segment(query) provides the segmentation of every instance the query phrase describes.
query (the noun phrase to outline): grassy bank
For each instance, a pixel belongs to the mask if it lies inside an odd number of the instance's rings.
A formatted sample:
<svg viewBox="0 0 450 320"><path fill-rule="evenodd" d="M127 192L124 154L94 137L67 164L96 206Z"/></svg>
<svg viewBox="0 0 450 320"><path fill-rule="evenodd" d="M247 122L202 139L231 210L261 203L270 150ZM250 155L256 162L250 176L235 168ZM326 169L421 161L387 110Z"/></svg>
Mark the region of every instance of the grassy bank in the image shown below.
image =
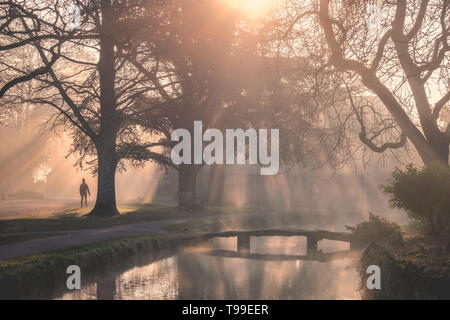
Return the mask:
<svg viewBox="0 0 450 320"><path fill-rule="evenodd" d="M361 293L363 298L371 300L398 299L412 299L416 300L431 299L450 299L450 254L447 252L438 252L430 249L426 250L423 245L415 243L416 241L407 243L404 247L395 249L374 244L370 245L364 252L361 258L359 268L361 279ZM368 290L366 286L366 280L369 275L366 272L368 265L376 265L380 267L381 273L381 289Z"/></svg>
<svg viewBox="0 0 450 320"><path fill-rule="evenodd" d="M206 207L200 211L180 211L174 206L166 206L162 205L134 203L134 204L123 205L118 209L123 213L119 216L106 218L100 217L89 217L85 216L87 210L81 209L70 209L50 216L45 218L34 218L6 219L0 220L0 233L37 232L50 232L81 229L98 228L146 221L195 216L203 215L208 216L214 216L220 214L243 213L254 210L250 208L218 207Z"/></svg>
<svg viewBox="0 0 450 320"><path fill-rule="evenodd" d="M27 241L36 239L40 239L51 238L51 237L63 235L63 233L22 233L16 234L12 233L14 234L0 234L0 246L9 244L14 243Z"/></svg>
<svg viewBox="0 0 450 320"><path fill-rule="evenodd" d="M34 298L45 297L52 293L56 288L64 286L67 277L66 270L69 265L78 265L84 273L94 271L127 258L138 252L149 252L175 248L181 245L192 244L202 239L198 237L154 236L138 236L136 237L99 242L88 245L66 249L10 260L0 261L0 299Z"/></svg>

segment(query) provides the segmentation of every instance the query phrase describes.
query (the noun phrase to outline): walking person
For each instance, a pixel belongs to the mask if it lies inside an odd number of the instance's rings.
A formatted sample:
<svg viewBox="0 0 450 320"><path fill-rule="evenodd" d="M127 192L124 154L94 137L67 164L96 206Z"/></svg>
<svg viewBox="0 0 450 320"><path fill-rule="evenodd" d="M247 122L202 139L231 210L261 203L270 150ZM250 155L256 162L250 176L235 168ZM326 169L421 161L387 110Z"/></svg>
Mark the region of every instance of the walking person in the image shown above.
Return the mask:
<svg viewBox="0 0 450 320"><path fill-rule="evenodd" d="M84 198L85 206L86 208L87 206L87 195L91 196L90 195L90 191L88 186L86 183L84 177L82 180L82 184L80 185L80 189L79 189L81 197L81 209L83 206L83 200Z"/></svg>

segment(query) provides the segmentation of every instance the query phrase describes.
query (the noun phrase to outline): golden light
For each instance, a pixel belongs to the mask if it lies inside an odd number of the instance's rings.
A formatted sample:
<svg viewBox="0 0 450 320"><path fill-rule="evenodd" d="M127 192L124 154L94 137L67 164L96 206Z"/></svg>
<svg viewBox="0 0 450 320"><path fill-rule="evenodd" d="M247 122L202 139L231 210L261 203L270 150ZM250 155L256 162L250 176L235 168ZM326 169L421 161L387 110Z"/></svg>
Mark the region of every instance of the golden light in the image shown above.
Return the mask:
<svg viewBox="0 0 450 320"><path fill-rule="evenodd" d="M244 13L248 16L255 19L261 18L266 15L270 12L274 5L276 0L226 0L231 6L238 9Z"/></svg>

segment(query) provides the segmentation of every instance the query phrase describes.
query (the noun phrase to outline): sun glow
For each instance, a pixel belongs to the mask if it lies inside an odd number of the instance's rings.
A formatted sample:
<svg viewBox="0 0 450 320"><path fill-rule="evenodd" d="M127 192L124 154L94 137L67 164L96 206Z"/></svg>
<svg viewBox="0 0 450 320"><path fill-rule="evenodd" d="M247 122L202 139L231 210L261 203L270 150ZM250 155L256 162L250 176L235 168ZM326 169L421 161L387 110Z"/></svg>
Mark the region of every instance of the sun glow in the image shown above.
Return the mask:
<svg viewBox="0 0 450 320"><path fill-rule="evenodd" d="M226 0L231 6L236 8L240 10L248 16L256 19L261 18L266 15L270 12L274 5L276 0Z"/></svg>

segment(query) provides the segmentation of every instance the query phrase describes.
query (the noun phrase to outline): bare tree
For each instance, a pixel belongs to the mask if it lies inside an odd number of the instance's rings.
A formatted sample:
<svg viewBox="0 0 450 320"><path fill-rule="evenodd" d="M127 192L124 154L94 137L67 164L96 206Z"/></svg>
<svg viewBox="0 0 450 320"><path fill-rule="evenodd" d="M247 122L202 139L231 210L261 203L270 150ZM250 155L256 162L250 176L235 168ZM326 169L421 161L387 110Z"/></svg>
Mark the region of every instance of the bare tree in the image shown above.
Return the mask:
<svg viewBox="0 0 450 320"><path fill-rule="evenodd" d="M448 1L442 0L405 1L344 1L318 0L304 1L289 0L281 2L278 27L278 33L284 44L283 54L292 54L306 57L316 68L316 88L328 78L327 88L334 85L336 89L335 99L330 99L328 111L334 114L339 126L358 124L360 141L372 151L378 153L403 147L407 139L411 142L425 164L436 161L448 165L450 136L449 113L450 90L449 69L449 53L450 11Z"/></svg>
<svg viewBox="0 0 450 320"><path fill-rule="evenodd" d="M135 32L139 31L147 22L139 16L140 1L75 1L80 11L80 24L74 28L68 28L68 10L72 1L12 1L0 3L10 12L5 18L7 27L3 28L3 34L7 37L11 34L10 29L15 27L17 36L9 39L8 48L14 48L20 45L30 46L35 50L46 72L35 77L35 92L39 94L27 102L52 106L58 112L48 121L53 125L65 125L73 130L73 145L70 152L79 156L77 164L82 166L88 163L98 176L98 189L96 203L90 215L110 216L118 214L115 193L115 176L117 168L123 167L127 162L132 165L140 165L151 156L159 156L151 150L161 144L155 140L153 129L140 126L136 119L149 112L151 107L144 107L136 102L136 97L145 92L154 90L153 86L132 67L122 56ZM159 127L164 126L164 122L159 121Z"/></svg>
<svg viewBox="0 0 450 320"><path fill-rule="evenodd" d="M167 157L173 144L170 140L171 130L179 128L187 129L194 138L194 120L202 121L204 131L209 127L220 128L233 122L248 126L250 122L251 114L255 115L258 104L254 98L254 94L267 76L261 72L263 68L263 60L257 50L257 35L251 30L246 30L238 25L243 21L236 11L222 1L200 0L171 0L158 7L151 3L146 6L146 15L152 23L147 32L142 34L142 41L132 47L127 57L136 68L157 88L158 96L141 95L141 100L155 104L155 99L162 107L154 112L170 124L164 134L166 138L166 151L160 158ZM203 166L203 164L182 164L174 167L178 172L179 204L190 206L195 199L196 177L199 171ZM148 125L155 125L154 120Z"/></svg>

